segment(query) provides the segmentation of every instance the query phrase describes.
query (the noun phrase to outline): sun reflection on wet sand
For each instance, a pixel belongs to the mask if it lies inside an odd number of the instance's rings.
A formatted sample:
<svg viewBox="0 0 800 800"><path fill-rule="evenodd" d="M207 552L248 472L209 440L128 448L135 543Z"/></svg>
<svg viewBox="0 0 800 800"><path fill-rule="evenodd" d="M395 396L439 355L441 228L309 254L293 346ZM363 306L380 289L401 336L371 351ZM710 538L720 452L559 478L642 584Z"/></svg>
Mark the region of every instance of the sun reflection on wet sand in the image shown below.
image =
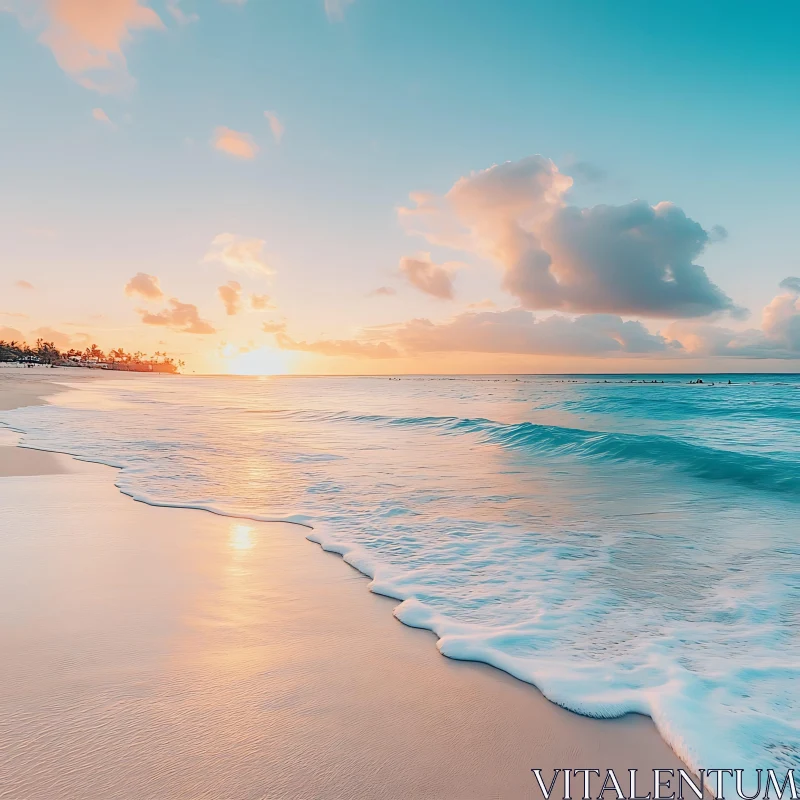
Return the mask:
<svg viewBox="0 0 800 800"><path fill-rule="evenodd" d="M231 525L229 542L232 550L241 552L250 550L255 546L254 530L253 526L238 523Z"/></svg>

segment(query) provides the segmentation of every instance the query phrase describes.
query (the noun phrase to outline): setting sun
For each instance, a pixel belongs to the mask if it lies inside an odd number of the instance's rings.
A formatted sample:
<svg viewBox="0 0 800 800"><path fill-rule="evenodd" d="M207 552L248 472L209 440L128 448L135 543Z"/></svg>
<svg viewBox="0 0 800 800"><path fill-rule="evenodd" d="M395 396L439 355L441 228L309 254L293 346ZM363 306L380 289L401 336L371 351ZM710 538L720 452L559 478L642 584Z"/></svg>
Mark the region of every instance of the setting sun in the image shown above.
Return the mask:
<svg viewBox="0 0 800 800"><path fill-rule="evenodd" d="M226 369L228 374L237 375L279 375L291 373L290 367L292 359L289 353L269 347L265 347L226 357Z"/></svg>

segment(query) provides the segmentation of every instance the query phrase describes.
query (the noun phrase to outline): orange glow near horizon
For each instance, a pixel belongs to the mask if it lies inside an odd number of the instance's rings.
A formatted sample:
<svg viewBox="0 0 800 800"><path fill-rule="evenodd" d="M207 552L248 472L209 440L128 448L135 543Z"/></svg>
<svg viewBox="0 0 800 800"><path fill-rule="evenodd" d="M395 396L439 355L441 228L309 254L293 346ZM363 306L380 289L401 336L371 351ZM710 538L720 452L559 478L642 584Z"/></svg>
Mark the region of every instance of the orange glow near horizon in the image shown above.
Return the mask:
<svg viewBox="0 0 800 800"><path fill-rule="evenodd" d="M264 347L246 352L237 352L233 354L223 353L227 373L233 375L283 375L291 373L292 354L288 352L269 347Z"/></svg>

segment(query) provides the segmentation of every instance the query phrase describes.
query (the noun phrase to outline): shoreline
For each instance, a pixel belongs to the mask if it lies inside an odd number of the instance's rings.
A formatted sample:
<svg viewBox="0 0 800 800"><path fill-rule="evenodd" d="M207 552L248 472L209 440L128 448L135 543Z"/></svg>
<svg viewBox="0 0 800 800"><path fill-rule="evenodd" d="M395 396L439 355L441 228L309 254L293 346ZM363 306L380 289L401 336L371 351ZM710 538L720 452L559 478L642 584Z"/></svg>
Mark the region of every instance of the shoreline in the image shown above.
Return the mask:
<svg viewBox="0 0 800 800"><path fill-rule="evenodd" d="M3 514L20 513L19 505L35 488L47 498L61 498L54 508L34 508L43 529L54 512L68 532L77 514L86 528L67 549L84 548L86 536L118 560L114 547L144 548L163 557L117 565L120 580L149 583L154 577L183 588L224 565L234 570L211 584L237 582L232 600L210 615L197 609L209 603L209 588L162 598L145 620L134 645L116 642L136 663L146 652L173 661L182 649L154 632L167 624L179 640L190 638L205 672L192 660L190 670L202 689L199 693L166 667L149 674L145 683L178 713L182 735L207 726L221 710L214 705L223 667L257 660L244 691L232 697L240 715L256 717L245 735L234 718L214 730L227 745L204 740L202 776L189 775L181 768L165 776L149 750L144 756L156 779L134 769L129 787L147 785L149 793L116 795L111 781L103 797L186 797L253 796L266 797L465 798L538 796L531 769L600 767L617 770L685 767L658 734L650 718L631 715L606 721L580 716L549 702L535 687L483 663L441 658L429 631L407 627L390 614L400 602L363 591L369 578L319 547L312 547L285 523L266 523L129 501L110 481L109 468L42 451L32 450L70 471L27 473L0 479ZM77 747L66 730L53 751L39 752L41 779L33 776L33 764L23 761L22 775L14 778L18 796L98 796L98 786L67 787L53 770L61 750ZM122 742L161 740L166 722L159 716L137 721L132 731L113 708L98 711L103 725L119 728ZM106 773L98 760L117 752L119 741L94 743L100 752L89 752L80 736L76 737L87 776ZM103 690L136 691L127 666L96 653L103 674L116 676ZM29 737L34 713L21 718L13 710L0 738ZM88 638L112 638L120 619L101 614ZM49 630L32 637L28 649L50 651ZM116 541L100 535L104 526L123 526L124 535ZM119 589L107 585L103 591L88 585L98 599L117 598ZM63 641L59 658L81 660L72 643ZM8 784L15 764L0 763L0 788ZM93 709L99 688L90 681L83 688ZM247 765L245 782L231 771L229 761ZM0 408L7 408L7 381L0 382ZM149 602L140 587L125 601ZM28 385L19 397L36 402L36 391ZM55 388L50 374L38 382L46 389ZM281 673L278 689L267 677ZM20 514L18 525L37 525ZM22 655L20 667L34 668ZM225 648L216 641L222 627ZM166 554L170 569L160 572Z"/></svg>

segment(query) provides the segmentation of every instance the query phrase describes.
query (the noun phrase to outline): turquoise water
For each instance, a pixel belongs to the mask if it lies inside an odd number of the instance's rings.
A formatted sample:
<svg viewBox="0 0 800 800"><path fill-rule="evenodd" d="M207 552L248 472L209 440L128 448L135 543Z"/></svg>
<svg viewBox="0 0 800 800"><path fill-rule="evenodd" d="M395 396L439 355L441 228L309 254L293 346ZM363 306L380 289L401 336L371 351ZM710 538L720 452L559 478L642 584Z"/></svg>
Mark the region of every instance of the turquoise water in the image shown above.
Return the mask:
<svg viewBox="0 0 800 800"><path fill-rule="evenodd" d="M800 751L798 676L800 669L800 379L795 375L703 376L703 385L688 385L691 376L308 378L151 378L99 381L56 397L53 404L0 413L0 420L25 433L24 444L120 466L119 488L145 502L195 507L264 519L288 519L312 526L297 529L373 577L372 590L404 600L395 613L404 623L436 630L442 652L451 657L486 661L534 684L555 702L584 714L610 717L633 711L649 714L676 751L696 767L796 767Z"/></svg>

